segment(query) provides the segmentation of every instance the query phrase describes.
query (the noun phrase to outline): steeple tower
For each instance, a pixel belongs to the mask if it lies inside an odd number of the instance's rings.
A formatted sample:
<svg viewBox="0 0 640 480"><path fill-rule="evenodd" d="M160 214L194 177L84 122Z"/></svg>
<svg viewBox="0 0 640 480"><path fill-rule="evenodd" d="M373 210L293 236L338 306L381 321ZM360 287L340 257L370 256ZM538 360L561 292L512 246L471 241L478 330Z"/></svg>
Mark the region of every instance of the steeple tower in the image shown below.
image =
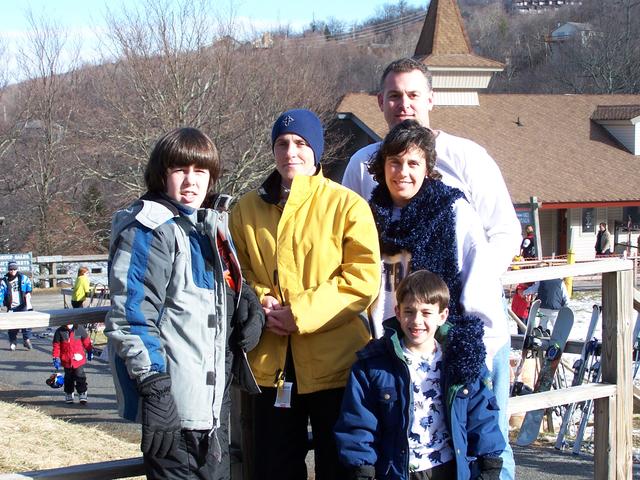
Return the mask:
<svg viewBox="0 0 640 480"><path fill-rule="evenodd" d="M493 73L502 71L505 67L502 63L472 54L470 44L456 0L431 0L423 28L413 56L428 66L433 76L433 85L436 105L478 105L478 90L487 88Z"/></svg>

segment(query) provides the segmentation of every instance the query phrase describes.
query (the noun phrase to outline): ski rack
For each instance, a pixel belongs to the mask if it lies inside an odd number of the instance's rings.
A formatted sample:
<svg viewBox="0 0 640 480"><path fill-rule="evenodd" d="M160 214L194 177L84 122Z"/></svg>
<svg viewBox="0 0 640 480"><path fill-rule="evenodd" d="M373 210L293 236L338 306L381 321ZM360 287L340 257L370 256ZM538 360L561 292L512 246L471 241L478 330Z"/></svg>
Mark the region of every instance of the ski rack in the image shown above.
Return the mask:
<svg viewBox="0 0 640 480"><path fill-rule="evenodd" d="M509 398L508 415L585 401L593 400L595 433L594 438L594 478L610 480L625 480L632 477L632 411L633 407L632 354L633 350L632 333L635 316L634 307L640 311L640 294L634 290L633 264L631 260L615 258L595 262L509 271L502 276L502 285L507 285L586 275L602 274L602 335L601 360L601 381L588 383L563 389ZM575 353L580 353L583 342L567 342L576 345ZM517 344L521 344L523 336L518 336ZM566 352L570 352L568 343Z"/></svg>

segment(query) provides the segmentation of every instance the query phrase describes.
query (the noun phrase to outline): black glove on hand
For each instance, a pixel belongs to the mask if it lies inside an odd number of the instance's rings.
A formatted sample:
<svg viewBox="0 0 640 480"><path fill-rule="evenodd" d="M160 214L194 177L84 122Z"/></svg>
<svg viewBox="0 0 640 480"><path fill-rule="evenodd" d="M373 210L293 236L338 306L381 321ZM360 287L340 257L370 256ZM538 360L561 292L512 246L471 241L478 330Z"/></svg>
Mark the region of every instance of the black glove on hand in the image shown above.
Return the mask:
<svg viewBox="0 0 640 480"><path fill-rule="evenodd" d="M375 476L375 467L371 465L362 465L356 468L355 468L350 471L350 480L374 480Z"/></svg>
<svg viewBox="0 0 640 480"><path fill-rule="evenodd" d="M480 475L477 480L499 480L503 462L502 458L493 454L484 456L478 459L480 468Z"/></svg>
<svg viewBox="0 0 640 480"><path fill-rule="evenodd" d="M246 352L251 351L259 342L265 322L264 311L253 289L247 284L243 282L238 305L235 314L235 328L238 329L237 342L238 346Z"/></svg>
<svg viewBox="0 0 640 480"><path fill-rule="evenodd" d="M138 391L142 399L142 431L141 452L160 458L166 457L169 453L175 453L179 445L181 425L173 398L171 394L171 377L165 373L151 375L138 385Z"/></svg>

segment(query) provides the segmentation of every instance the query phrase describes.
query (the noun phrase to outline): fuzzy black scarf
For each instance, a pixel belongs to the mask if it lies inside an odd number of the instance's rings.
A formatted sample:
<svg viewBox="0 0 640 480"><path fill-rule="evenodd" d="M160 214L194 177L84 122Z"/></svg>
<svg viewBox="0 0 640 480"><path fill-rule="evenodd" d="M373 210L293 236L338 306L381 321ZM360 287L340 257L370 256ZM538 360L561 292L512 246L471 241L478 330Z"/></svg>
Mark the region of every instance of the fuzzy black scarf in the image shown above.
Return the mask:
<svg viewBox="0 0 640 480"><path fill-rule="evenodd" d="M382 182L374 189L370 202L379 236L381 253L393 256L403 250L410 252L411 256L410 272L425 269L439 275L447 285L450 291L449 314L448 323L452 324L447 334L445 347L446 365L448 372L457 383L470 383L478 379L484 362L486 351L482 340L484 331L482 320L474 316L466 315L460 301L462 285L458 264L455 228L456 220L452 205L464 195L460 190L450 187L439 181L426 178L418 193L414 196L409 204L402 209L399 220L392 220L394 206L387 186Z"/></svg>

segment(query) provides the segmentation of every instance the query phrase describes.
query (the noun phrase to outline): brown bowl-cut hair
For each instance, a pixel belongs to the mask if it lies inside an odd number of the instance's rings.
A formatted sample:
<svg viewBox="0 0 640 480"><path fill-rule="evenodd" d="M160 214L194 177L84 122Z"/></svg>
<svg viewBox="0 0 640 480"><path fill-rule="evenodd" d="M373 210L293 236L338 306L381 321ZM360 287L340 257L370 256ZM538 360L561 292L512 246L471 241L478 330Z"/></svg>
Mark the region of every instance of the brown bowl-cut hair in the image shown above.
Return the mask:
<svg viewBox="0 0 640 480"><path fill-rule="evenodd" d="M441 178L441 174L435 169L436 156L435 145L435 135L433 131L414 120L406 120L393 127L383 141L375 157L368 165L368 172L374 177L375 181L381 184L385 184L385 172L384 174L385 161L388 157L400 155L412 147L416 148L422 152L426 160L427 173L427 177L436 180Z"/></svg>
<svg viewBox="0 0 640 480"><path fill-rule="evenodd" d="M196 128L185 127L172 130L161 137L156 143L151 153L150 158L145 170L144 178L148 191L152 193L164 193L166 189L167 170L171 168L194 166L198 168L206 169L210 171L209 190L218 179L221 173L221 164L216 146L208 136Z"/></svg>
<svg viewBox="0 0 640 480"><path fill-rule="evenodd" d="M437 304L441 311L448 307L450 297L449 290L445 282L439 276L432 272L427 270L419 270L410 274L401 281L396 291L396 299L398 307L404 302L408 300L415 300L422 303L431 304Z"/></svg>

